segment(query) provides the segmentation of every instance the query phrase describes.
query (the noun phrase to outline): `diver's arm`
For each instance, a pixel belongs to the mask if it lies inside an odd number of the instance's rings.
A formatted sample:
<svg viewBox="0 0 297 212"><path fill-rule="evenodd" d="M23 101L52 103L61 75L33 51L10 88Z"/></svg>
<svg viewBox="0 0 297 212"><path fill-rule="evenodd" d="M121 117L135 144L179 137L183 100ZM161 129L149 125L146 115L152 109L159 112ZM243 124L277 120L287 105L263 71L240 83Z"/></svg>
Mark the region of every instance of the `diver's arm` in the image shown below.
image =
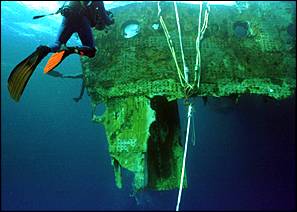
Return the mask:
<svg viewBox="0 0 297 212"><path fill-rule="evenodd" d="M62 78L64 77L63 74L57 71L54 70L49 72L46 74L53 77L57 77Z"/></svg>
<svg viewBox="0 0 297 212"><path fill-rule="evenodd" d="M81 90L79 98L82 98L83 95L85 90L85 84L83 79L82 78Z"/></svg>
<svg viewBox="0 0 297 212"><path fill-rule="evenodd" d="M47 75L54 77L65 78L80 79L84 78L83 77L83 74L81 73L79 73L71 75L64 75L61 73L57 71L54 70L49 72L48 73Z"/></svg>
<svg viewBox="0 0 297 212"><path fill-rule="evenodd" d="M81 73L76 73L78 74L70 75L63 75L63 78L70 78L74 79L83 78L83 74Z"/></svg>
<svg viewBox="0 0 297 212"><path fill-rule="evenodd" d="M81 89L79 97L76 97L72 99L77 102L82 99L83 93L84 95L85 85L83 78L82 80Z"/></svg>

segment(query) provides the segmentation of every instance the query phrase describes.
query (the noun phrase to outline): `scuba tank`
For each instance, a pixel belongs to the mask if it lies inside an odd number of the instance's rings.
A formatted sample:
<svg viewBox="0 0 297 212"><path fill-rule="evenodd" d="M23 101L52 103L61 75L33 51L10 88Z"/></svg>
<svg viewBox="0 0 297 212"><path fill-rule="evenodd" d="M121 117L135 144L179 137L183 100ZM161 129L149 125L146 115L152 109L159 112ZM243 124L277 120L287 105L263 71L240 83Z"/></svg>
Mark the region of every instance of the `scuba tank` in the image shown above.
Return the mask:
<svg viewBox="0 0 297 212"><path fill-rule="evenodd" d="M94 27L96 25L97 21L97 20L99 16L98 11L99 13L99 9L98 5L97 5L92 1L83 1L83 6L81 6L85 9L84 10L83 12L85 16L89 19L91 27ZM102 3L103 5L103 2Z"/></svg>
<svg viewBox="0 0 297 212"><path fill-rule="evenodd" d="M84 15L89 19L91 26L92 27L94 27L99 30L103 30L105 27L106 26L113 24L114 22L112 14L110 11L106 11L104 5L103 1L84 1L83 4L83 6L85 9Z"/></svg>
<svg viewBox="0 0 297 212"><path fill-rule="evenodd" d="M106 29L106 27L112 24L114 24L114 21L112 12L108 11L106 11L106 15L107 15L109 20L111 21L107 23L105 19L101 16L98 16L98 18L96 22L95 29L99 30L100 31Z"/></svg>

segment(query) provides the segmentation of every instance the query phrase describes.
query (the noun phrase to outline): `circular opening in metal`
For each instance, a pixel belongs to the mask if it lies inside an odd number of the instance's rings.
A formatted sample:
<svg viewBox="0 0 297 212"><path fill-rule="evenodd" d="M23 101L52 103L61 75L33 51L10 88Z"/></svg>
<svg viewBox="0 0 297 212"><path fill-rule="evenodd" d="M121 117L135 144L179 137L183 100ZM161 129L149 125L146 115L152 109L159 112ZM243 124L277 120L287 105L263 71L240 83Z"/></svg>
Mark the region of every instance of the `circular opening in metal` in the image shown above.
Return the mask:
<svg viewBox="0 0 297 212"><path fill-rule="evenodd" d="M238 22L234 23L233 27L235 36L239 38L242 38L247 36L248 34L249 24L246 22Z"/></svg>
<svg viewBox="0 0 297 212"><path fill-rule="evenodd" d="M153 25L152 23L152 27L154 30L158 30L160 28L160 24L156 23L154 23Z"/></svg>
<svg viewBox="0 0 297 212"><path fill-rule="evenodd" d="M139 35L140 27L138 23L139 22L134 21L136 22L132 21L134 22L130 22L124 25L123 28L123 34L124 38L131 38L137 35L138 33Z"/></svg>

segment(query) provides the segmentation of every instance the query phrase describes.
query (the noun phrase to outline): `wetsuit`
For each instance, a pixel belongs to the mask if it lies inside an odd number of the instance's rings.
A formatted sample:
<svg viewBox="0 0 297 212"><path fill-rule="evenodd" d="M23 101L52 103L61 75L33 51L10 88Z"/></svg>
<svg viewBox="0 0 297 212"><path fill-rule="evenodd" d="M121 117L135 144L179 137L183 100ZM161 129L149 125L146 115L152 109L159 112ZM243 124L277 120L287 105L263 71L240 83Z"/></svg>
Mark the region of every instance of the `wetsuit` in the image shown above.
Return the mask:
<svg viewBox="0 0 297 212"><path fill-rule="evenodd" d="M83 46L77 47L79 51L83 51L83 54L89 57L94 57L96 52L95 44L92 32L92 27L94 27L96 23L97 16L99 15L109 24L111 21L107 14L104 6L103 1L69 1L65 3L64 8L61 13L63 15L63 19L55 43L49 46L51 52L56 52L60 50L62 44L66 44L68 40L69 40L73 33L77 32ZM86 9L87 7L92 9Z"/></svg>
<svg viewBox="0 0 297 212"><path fill-rule="evenodd" d="M59 11L64 17L55 43L49 46L41 45L31 54L14 67L9 76L8 81L8 88L10 95L15 101L19 101L26 86L30 78L38 65L49 52L56 53L52 55L44 69L44 72L47 73L51 71L55 68L69 55L73 53L90 57L94 57L96 52L92 31L91 27L95 27L100 30L108 25L113 24L112 14L105 10L103 1L69 1L67 7L66 4ZM82 43L82 46L78 47L66 47L66 43L75 32L77 32ZM61 48L64 43L65 47Z"/></svg>

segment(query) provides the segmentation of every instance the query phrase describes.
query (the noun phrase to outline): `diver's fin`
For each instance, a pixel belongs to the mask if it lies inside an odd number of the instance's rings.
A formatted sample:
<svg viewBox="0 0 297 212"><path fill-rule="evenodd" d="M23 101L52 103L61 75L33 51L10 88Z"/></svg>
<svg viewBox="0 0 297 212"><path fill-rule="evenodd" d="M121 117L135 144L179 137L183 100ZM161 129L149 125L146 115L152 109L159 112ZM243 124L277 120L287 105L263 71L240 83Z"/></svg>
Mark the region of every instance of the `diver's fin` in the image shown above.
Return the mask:
<svg viewBox="0 0 297 212"><path fill-rule="evenodd" d="M62 50L64 51L57 52L52 55L48 61L45 67L44 68L44 73L46 74L51 71L59 65L66 57L72 53L74 52L67 50Z"/></svg>
<svg viewBox="0 0 297 212"><path fill-rule="evenodd" d="M46 74L51 71L59 65L65 58L71 54L76 53L81 56L83 56L94 57L96 49L91 47L85 46L81 46L83 47L67 47L61 51L55 53L51 56L46 65L44 68L44 73Z"/></svg>
<svg viewBox="0 0 297 212"><path fill-rule="evenodd" d="M12 71L8 79L8 88L11 98L18 102L30 78L37 66L41 61L49 52L50 51L47 46L39 46L35 51L16 66Z"/></svg>

